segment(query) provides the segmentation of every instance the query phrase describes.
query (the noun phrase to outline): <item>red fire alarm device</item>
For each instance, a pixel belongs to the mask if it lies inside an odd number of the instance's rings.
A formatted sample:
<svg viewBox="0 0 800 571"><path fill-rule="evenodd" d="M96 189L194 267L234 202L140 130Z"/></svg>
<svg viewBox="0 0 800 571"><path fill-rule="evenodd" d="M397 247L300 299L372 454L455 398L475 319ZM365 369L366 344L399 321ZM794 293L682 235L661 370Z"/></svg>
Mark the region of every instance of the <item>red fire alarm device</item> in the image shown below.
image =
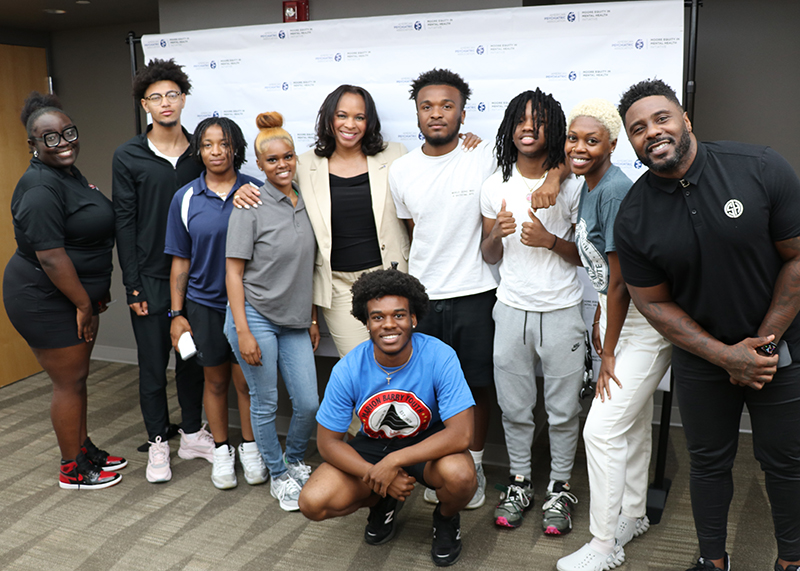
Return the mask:
<svg viewBox="0 0 800 571"><path fill-rule="evenodd" d="M309 19L309 0L291 0L283 2L283 22L308 21Z"/></svg>

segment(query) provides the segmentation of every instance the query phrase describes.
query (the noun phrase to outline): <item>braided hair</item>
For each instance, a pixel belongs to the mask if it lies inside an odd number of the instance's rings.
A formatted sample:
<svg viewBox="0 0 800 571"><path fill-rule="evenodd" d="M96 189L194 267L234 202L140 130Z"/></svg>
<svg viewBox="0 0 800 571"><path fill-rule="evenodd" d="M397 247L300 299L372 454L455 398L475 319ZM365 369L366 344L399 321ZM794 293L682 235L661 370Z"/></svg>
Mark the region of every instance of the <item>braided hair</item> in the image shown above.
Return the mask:
<svg viewBox="0 0 800 571"><path fill-rule="evenodd" d="M548 170L556 167L565 162L564 148L566 137L566 119L560 103L550 94L545 94L538 88L534 91L526 91L513 98L507 108L503 119L497 132L495 148L498 164L501 169L504 183L510 179L513 167L517 160L518 151L514 141L514 133L520 120L524 116L527 103L531 101L531 109L534 116L534 137L538 134L539 127L543 125L547 151L547 155L543 167Z"/></svg>

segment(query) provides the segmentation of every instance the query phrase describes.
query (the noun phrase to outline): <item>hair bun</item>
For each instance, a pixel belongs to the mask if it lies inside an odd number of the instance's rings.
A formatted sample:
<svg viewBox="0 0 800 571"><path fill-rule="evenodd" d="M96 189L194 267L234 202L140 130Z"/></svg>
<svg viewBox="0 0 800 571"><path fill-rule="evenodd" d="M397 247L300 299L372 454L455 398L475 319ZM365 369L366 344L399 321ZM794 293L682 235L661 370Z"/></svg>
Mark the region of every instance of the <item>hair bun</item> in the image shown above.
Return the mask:
<svg viewBox="0 0 800 571"><path fill-rule="evenodd" d="M62 105L58 97L54 94L43 94L37 91L32 91L25 100L20 116L22 122L27 128L27 123L30 117L36 112L42 109L53 108L64 111Z"/></svg>
<svg viewBox="0 0 800 571"><path fill-rule="evenodd" d="M283 124L283 118L281 114L275 111L260 113L257 117L256 124L259 129L280 128Z"/></svg>

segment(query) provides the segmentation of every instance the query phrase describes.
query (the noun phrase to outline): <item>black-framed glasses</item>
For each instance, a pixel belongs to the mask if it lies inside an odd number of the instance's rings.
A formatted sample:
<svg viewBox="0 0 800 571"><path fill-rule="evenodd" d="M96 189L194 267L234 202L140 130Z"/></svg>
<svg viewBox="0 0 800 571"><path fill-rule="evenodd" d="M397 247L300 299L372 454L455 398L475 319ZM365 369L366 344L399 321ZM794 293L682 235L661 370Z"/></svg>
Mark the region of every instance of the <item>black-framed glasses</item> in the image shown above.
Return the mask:
<svg viewBox="0 0 800 571"><path fill-rule="evenodd" d="M170 91L163 95L159 93L155 93L150 95L151 96L144 97L144 99L154 104L160 104L164 96L171 103L177 102L182 93L178 91Z"/></svg>
<svg viewBox="0 0 800 571"><path fill-rule="evenodd" d="M51 132L45 133L40 137L31 137L35 140L43 141L45 146L49 148L57 147L61 142L62 138L67 142L73 142L77 140L79 136L77 126L72 126L65 129L60 133L56 132Z"/></svg>

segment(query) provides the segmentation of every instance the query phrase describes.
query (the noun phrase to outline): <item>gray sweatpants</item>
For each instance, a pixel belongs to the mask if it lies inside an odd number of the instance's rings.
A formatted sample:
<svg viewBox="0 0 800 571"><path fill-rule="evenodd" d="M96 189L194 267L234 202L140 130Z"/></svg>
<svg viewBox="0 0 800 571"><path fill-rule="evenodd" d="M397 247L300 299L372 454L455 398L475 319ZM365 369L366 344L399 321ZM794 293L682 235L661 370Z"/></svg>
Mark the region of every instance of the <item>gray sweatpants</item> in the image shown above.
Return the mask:
<svg viewBox="0 0 800 571"><path fill-rule="evenodd" d="M495 330L493 358L495 382L509 456L511 475L521 475L531 479L531 449L535 426L533 410L537 400L535 369L537 363L541 362L544 378L545 408L548 416L551 457L550 479L568 482L573 468L579 433L580 391L583 376L585 353L584 323L579 305L549 312L533 312L516 309L497 301L493 311Z"/></svg>

